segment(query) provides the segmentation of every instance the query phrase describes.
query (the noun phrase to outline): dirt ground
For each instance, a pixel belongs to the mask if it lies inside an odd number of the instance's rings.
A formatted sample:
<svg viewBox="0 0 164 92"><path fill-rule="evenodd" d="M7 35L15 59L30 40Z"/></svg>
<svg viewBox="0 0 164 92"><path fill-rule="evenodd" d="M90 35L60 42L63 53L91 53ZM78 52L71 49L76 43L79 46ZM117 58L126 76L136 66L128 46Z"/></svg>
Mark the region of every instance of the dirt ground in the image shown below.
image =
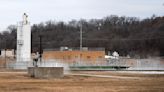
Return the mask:
<svg viewBox="0 0 164 92"><path fill-rule="evenodd" d="M35 79L28 76L26 72L20 71L22 72L16 71L18 72L10 71L1 71L0 74L0 92L164 92L164 74L141 74L129 73L123 72L123 73L112 71L99 71L79 72L74 72L71 74L77 74L77 75L65 75L65 77L60 79ZM82 76L78 75L79 74L86 74L97 75L114 76L112 77L96 77Z"/></svg>

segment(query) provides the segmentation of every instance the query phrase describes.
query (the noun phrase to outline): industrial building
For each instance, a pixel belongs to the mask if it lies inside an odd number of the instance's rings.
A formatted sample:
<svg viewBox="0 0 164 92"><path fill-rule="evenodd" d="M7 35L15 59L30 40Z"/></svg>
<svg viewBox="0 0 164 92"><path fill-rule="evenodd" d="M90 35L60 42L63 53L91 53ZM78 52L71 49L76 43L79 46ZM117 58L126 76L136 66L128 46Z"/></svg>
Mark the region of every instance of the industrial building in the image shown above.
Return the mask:
<svg viewBox="0 0 164 92"><path fill-rule="evenodd" d="M102 49L98 48L85 48L82 50L74 49L70 48L72 49L50 49L52 50L48 49L43 51L43 58L45 61L48 60L52 59L61 60L66 63L76 63L82 61L80 62L84 62L90 64L100 62L100 63L105 61L105 50L101 48Z"/></svg>

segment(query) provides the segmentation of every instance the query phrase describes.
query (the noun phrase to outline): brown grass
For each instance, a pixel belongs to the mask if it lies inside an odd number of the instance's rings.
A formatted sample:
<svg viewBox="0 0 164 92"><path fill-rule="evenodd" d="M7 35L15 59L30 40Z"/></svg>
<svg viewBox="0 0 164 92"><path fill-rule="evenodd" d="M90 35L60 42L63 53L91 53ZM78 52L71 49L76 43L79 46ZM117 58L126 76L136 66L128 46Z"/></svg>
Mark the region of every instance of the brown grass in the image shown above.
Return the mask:
<svg viewBox="0 0 164 92"><path fill-rule="evenodd" d="M124 74L113 72L79 72L82 73L97 74L108 75L121 76L125 76L138 77L137 79L129 78L125 79L117 78L101 78L82 76L76 76L66 75L64 78L60 79L35 79L30 77L25 73L27 72L0 72L0 92L164 92L164 75L152 75L138 74L140 75L134 74L127 74L129 73Z"/></svg>

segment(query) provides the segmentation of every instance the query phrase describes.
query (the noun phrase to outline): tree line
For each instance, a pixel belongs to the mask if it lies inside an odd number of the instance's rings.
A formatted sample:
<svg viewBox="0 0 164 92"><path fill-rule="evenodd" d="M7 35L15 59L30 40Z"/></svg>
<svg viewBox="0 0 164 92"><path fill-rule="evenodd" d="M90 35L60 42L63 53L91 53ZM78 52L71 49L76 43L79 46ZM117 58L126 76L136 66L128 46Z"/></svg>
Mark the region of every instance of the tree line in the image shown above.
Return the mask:
<svg viewBox="0 0 164 92"><path fill-rule="evenodd" d="M106 52L111 51L115 51L119 52L120 55L125 56L137 57L158 56L163 56L164 54L164 17L159 17L153 16L150 18L142 19L142 20L136 17L130 17L122 16L120 17L116 15L110 15L112 16L108 16L101 19L93 19L87 20L83 19L79 20L74 20L67 22L59 21L55 21L51 20L37 24L33 24L31 27L32 31L32 52L35 52L39 50L39 36L42 36L42 45L43 49L51 49L58 48L62 46L73 47L79 47L80 45L80 29L82 26L83 42L83 47L101 47L105 48ZM0 34L0 49L16 49L16 25L11 25L5 30L8 30L1 33Z"/></svg>

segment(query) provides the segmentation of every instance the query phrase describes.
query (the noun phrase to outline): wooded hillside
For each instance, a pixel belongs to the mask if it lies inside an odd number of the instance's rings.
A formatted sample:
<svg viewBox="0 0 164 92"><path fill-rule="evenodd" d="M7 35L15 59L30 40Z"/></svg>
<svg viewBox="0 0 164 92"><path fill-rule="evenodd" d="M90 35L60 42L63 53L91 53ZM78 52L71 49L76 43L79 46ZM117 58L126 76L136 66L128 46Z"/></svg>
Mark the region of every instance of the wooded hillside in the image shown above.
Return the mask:
<svg viewBox="0 0 164 92"><path fill-rule="evenodd" d="M63 46L74 47L79 47L80 45L80 27L82 23L83 35L83 46L86 47L103 47L108 51L118 51L120 54L125 56L128 55L136 57L138 56L142 57L153 56L163 56L164 54L164 17L157 17L153 16L150 18L145 19L141 20L135 17L119 17L115 15L111 15L102 19L98 19L84 20L84 19L77 21L78 20L73 20L69 22L68 23L64 22L49 21L38 24L36 24L32 25L32 45L33 51L37 51L39 47L39 35L42 35L43 43L43 48L45 49L56 48ZM12 25L10 25L7 30L0 34L0 48L3 49L12 49L16 48L16 26Z"/></svg>

